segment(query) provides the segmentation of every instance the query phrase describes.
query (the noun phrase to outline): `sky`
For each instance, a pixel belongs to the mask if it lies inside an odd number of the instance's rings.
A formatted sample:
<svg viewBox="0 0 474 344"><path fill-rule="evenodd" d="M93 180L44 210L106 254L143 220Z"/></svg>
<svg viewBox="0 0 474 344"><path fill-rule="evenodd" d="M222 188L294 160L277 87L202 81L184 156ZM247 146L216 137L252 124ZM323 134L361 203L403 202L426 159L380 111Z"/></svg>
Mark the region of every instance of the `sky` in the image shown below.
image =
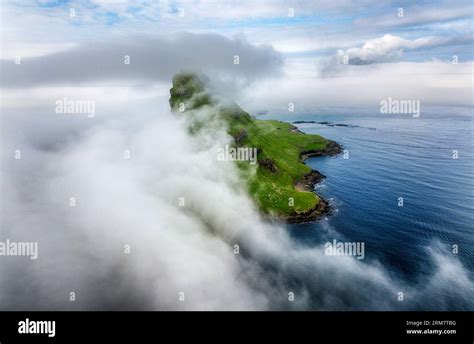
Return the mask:
<svg viewBox="0 0 474 344"><path fill-rule="evenodd" d="M420 100L428 110L430 106L460 107L459 112L470 114L472 106L472 77L473 49L472 20L473 6L470 1L353 1L347 0L325 1L160 1L100 0L82 1L30 0L18 2L6 0L1 7L2 23L2 64L6 66L20 55L24 62L22 76L7 68L2 86L8 88L26 86L22 81L25 77L32 88L61 82L55 74L61 74L65 86L69 75L54 67L57 59L67 61L59 64L69 70L74 86L79 81L97 86L97 82L103 82L106 72L126 83L154 82L169 87L171 75L183 68L195 69L211 75L212 79L223 81L219 84L251 112L266 110L281 112L292 102L297 112L334 111L345 108L372 111L379 106L380 101L389 97ZM132 65L142 64L142 68L121 72L111 66L113 55L130 55ZM240 56L240 66L232 65L235 54ZM282 94L280 103L274 102L274 93ZM15 98L14 90L10 90L9 99ZM354 97L353 89L355 84L359 90Z"/></svg>
<svg viewBox="0 0 474 344"><path fill-rule="evenodd" d="M468 310L473 308L474 283L465 267L434 242L429 250L435 272L410 285L377 262L367 262L345 257L337 260L325 255L323 246L304 248L292 241L284 225L264 221L243 188L235 164L216 162L216 149L232 142L223 125L212 118L212 111L195 114L209 120L203 135L189 135L189 122L170 113L168 101L172 75L180 71L193 71L207 76L209 87L232 99L251 113L266 110L273 114L287 114L290 101L300 119L320 113L342 113L355 116L363 112L379 112L380 102L388 97L421 101L421 116L431 108L438 115L449 113L472 116L472 5L470 1L284 1L94 1L1 1L0 118L1 238L39 242L39 260L7 258L0 265L0 309L85 310L97 309L246 310L292 309L345 310L409 310L426 308L427 301L436 298L439 309L450 309L449 296L459 298ZM56 103L64 99L94 101L94 115L56 113ZM406 303L396 301L399 291L406 292ZM288 303L288 292L295 292L295 303ZM186 302L178 302L177 294L186 293ZM178 206L179 197L185 197L185 208ZM132 254L124 254L124 245L130 245ZM77 294L77 301L70 303L70 292ZM242 254L233 253L237 243ZM72 196L78 205L68 205ZM328 234L338 230L327 227Z"/></svg>
<svg viewBox="0 0 474 344"><path fill-rule="evenodd" d="M2 8L2 14L5 21L3 36L7 54L24 50L21 54L28 55L54 51L70 44L105 36L137 34L168 34L180 31L199 33L217 33L229 37L245 37L251 44L268 44L286 55L313 57L330 55L340 50L360 48L370 40L376 44L387 34L385 49L393 54L401 48L408 51L402 58L407 61L421 61L435 59L451 61L452 55L458 55L461 61L472 61L472 50L468 48L472 40L472 5L470 1L375 1L368 0L358 1L341 0L331 1L286 1L272 0L252 2L240 1L160 1L102 0L80 1L30 0L18 2L6 0ZM386 52L382 46L376 46L373 57L377 60ZM30 25L22 25L26 19ZM72 8L75 16L70 16Z"/></svg>

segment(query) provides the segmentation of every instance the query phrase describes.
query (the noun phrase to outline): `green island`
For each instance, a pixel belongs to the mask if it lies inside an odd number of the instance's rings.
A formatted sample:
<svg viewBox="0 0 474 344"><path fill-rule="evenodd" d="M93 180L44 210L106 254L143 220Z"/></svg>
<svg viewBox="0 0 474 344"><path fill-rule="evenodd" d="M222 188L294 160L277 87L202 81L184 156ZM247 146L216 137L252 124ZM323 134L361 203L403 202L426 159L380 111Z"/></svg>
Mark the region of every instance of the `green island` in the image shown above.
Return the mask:
<svg viewBox="0 0 474 344"><path fill-rule="evenodd" d="M181 113L192 116L198 111L206 111L212 114L212 118L225 123L228 132L233 138L233 147L237 148L241 147L256 148L257 156L257 164L252 164L247 161L235 161L251 196L265 215L291 223L312 221L331 211L328 202L314 192L314 185L323 179L323 175L307 166L303 161L312 156L334 155L341 153L341 146L335 142L318 135L306 134L300 131L292 124L274 120L260 120L251 116L236 104L223 101L216 95L211 93L200 78L196 75L191 73L180 73L173 76L173 85L170 91L170 105L173 112ZM209 123L209 117L195 116L190 122L190 131L194 132L200 130Z"/></svg>

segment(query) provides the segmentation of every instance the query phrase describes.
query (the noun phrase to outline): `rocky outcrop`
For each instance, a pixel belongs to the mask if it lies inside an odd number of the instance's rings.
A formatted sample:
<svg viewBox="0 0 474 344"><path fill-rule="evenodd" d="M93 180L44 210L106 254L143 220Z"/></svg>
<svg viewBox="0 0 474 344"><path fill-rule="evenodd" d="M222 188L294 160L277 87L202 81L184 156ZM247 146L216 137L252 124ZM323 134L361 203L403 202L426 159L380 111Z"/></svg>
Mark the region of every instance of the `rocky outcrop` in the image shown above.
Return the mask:
<svg viewBox="0 0 474 344"><path fill-rule="evenodd" d="M284 218L284 221L288 223L304 223L314 221L322 217L331 213L332 209L326 200L320 198L319 202L315 207L311 209L306 212L300 213L296 213Z"/></svg>
<svg viewBox="0 0 474 344"><path fill-rule="evenodd" d="M247 131L242 129L242 130L237 133L234 137L234 142L237 144L241 143L248 135Z"/></svg>
<svg viewBox="0 0 474 344"><path fill-rule="evenodd" d="M329 141L329 142L326 147L322 150L309 150L301 152L300 157L302 161L304 161L309 158L311 157L322 156L333 156L341 153L342 151L342 146L337 143L333 141Z"/></svg>
<svg viewBox="0 0 474 344"><path fill-rule="evenodd" d="M277 168L273 160L269 158L265 158L258 161L258 164L262 167L268 169L270 172L275 173L277 172Z"/></svg>

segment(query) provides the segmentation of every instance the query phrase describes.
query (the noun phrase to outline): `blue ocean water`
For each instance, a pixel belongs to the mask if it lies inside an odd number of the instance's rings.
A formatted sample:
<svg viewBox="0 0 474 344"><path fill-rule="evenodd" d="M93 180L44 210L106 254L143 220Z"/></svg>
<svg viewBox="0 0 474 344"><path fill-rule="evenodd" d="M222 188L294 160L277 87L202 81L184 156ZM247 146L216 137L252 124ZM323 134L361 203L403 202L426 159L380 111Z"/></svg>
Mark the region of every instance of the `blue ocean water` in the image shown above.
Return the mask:
<svg viewBox="0 0 474 344"><path fill-rule="evenodd" d="M308 165L326 175L326 179L316 187L318 193L330 201L335 210L334 214L316 222L289 226L293 237L305 245L313 245L332 237L340 240L365 242L366 259L375 259L408 281L414 281L421 275L429 274L434 265L425 248L437 242L451 254L453 245L459 245L458 258L474 277L474 173L473 118L469 116L448 116L440 114L424 115L418 118L407 115L378 115L338 115L281 117L275 118L290 122L298 120L339 123L351 126L330 126L322 124L296 124L305 133L316 133L342 144L349 154L346 160L343 155L332 157L318 157L307 160ZM458 159L453 159L453 150L458 150ZM399 207L399 197L403 197L403 206Z"/></svg>

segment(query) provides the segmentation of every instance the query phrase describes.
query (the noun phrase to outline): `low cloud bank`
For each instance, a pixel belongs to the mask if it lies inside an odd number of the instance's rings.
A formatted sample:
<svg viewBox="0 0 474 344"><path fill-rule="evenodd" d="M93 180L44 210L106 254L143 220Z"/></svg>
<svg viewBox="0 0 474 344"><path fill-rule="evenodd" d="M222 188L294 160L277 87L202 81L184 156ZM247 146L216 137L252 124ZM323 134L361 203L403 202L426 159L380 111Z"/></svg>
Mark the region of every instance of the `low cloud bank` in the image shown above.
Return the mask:
<svg viewBox="0 0 474 344"><path fill-rule="evenodd" d="M270 46L254 46L242 39L231 39L215 34L194 34L185 32L166 36L128 37L127 39L98 41L79 44L64 51L44 56L25 58L18 65L12 60L0 60L1 78L1 87L6 88L32 87L46 85L88 85L101 82L110 85L140 85L163 81L169 81L174 74L183 70L201 71L212 76L235 79L249 82L265 76L277 74L282 66L282 56Z"/></svg>
<svg viewBox="0 0 474 344"><path fill-rule="evenodd" d="M363 65L344 65L334 61L329 64L327 60L314 61L306 59L285 64L285 77L262 80L243 90L239 103L252 111L264 109L271 113L292 115L288 108L290 102L294 104L294 114L303 114L340 113L356 115L362 113L380 113L380 102L390 97L394 99L412 99L421 101L422 115L434 111L429 108L444 107L441 111L434 112L441 116L448 112L459 114L472 115L472 62L460 62L456 64L444 61L378 63ZM276 93L279 97L275 98Z"/></svg>
<svg viewBox="0 0 474 344"><path fill-rule="evenodd" d="M465 309L474 309L473 284L468 273L458 261L445 255L442 250L431 249L436 273L418 285L410 286L375 262L362 262L353 257L325 256L323 247L300 247L289 237L284 226L263 221L243 188L236 169L232 162L217 161L217 149L231 142L223 124L210 117L207 129L201 134L190 137L185 119L164 110L150 110L146 111L121 110L73 136L66 130L55 128L54 135L43 135L21 141L16 135L22 124L4 138L10 145L2 145L3 181L2 235L13 240L39 241L39 259L2 258L0 285L0 309L128 309L231 310L308 309L320 310L379 309L450 309L452 297L464 304ZM22 160L13 160L11 147L22 147ZM32 117L29 125L43 122L40 116ZM396 300L400 290L406 295L403 302ZM213 111L208 109L199 114L204 119ZM71 292L75 293L75 302L70 301ZM289 301L289 293L294 293L294 301Z"/></svg>

